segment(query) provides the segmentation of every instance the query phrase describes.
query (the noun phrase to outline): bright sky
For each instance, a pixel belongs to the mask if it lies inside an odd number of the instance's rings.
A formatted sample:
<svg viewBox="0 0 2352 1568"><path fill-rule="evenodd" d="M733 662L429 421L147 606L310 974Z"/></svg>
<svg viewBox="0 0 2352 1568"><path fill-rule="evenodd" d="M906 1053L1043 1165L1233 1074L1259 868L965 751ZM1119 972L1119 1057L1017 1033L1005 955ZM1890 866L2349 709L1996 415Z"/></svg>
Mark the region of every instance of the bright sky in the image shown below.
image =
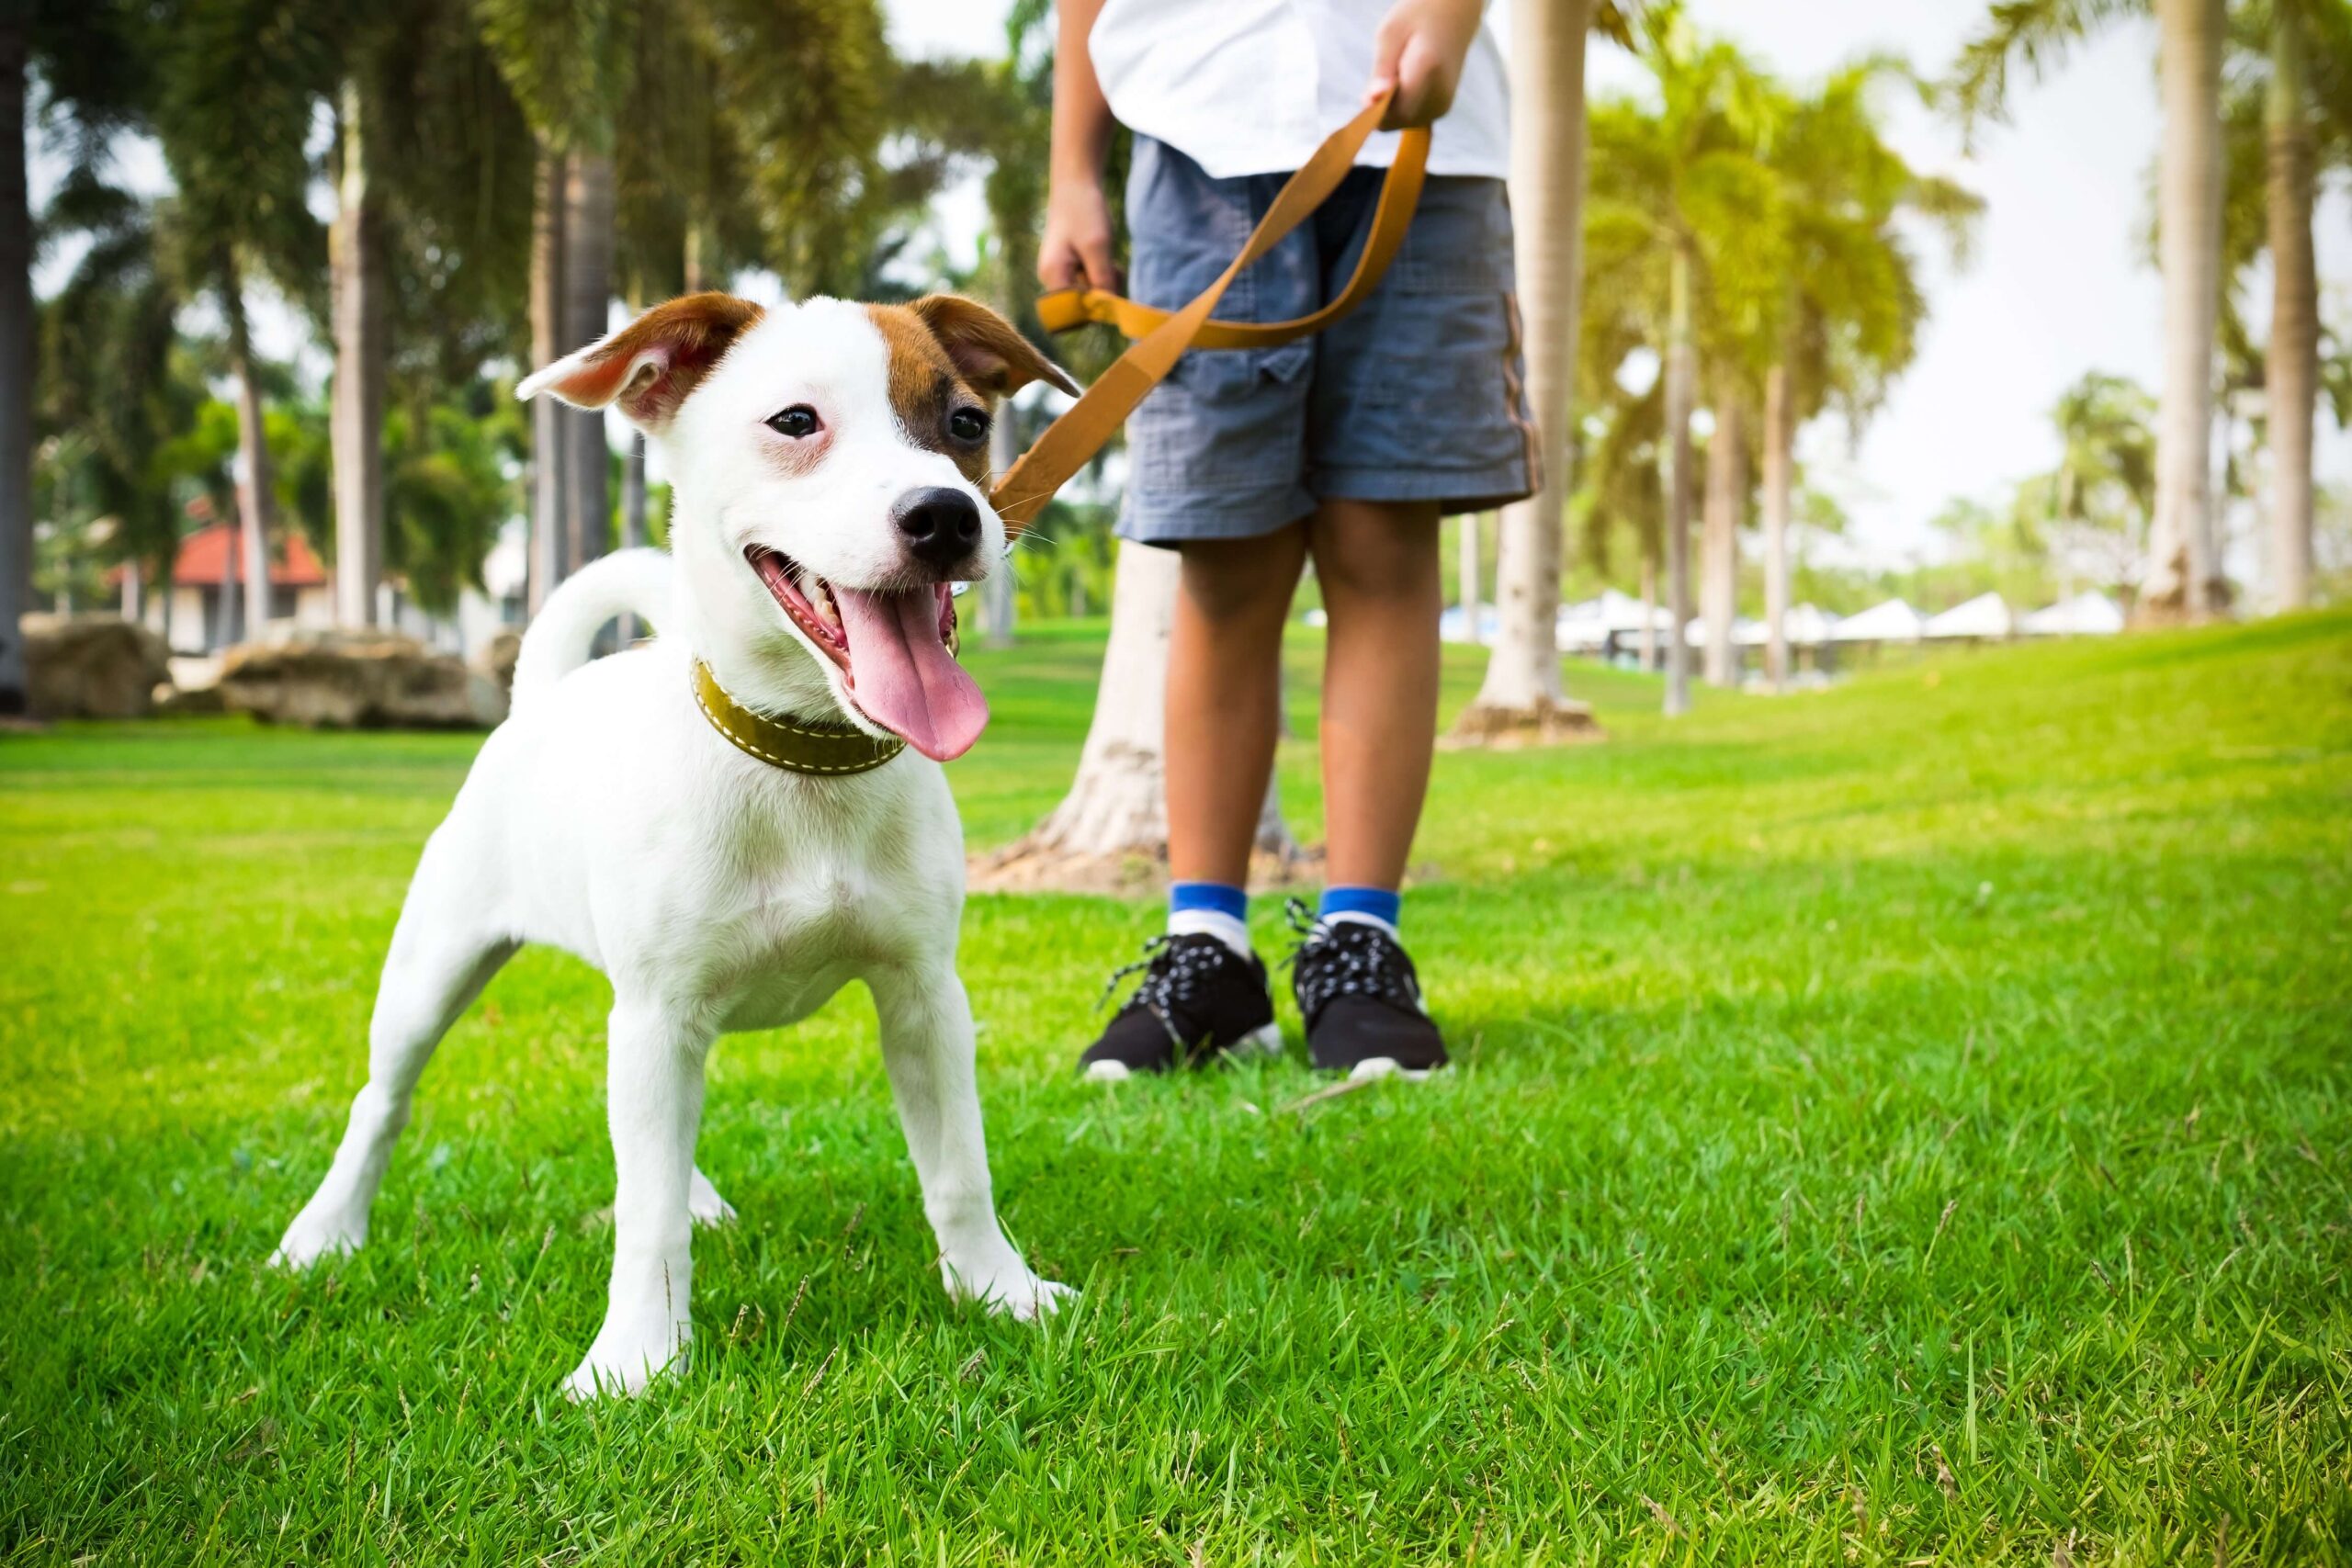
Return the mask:
<svg viewBox="0 0 2352 1568"><path fill-rule="evenodd" d="M1973 157L1963 154L1957 131L1907 99L1885 103L1890 138L1914 166L1957 179L1987 199L1969 269L1956 276L1923 236L1931 316L1917 360L1854 450L1833 421L1808 430L1804 447L1811 479L1838 497L1854 520L1858 554L1894 566L1933 549L1928 521L1952 495L1994 496L2007 482L2053 464L2057 450L2045 414L2062 389L2089 368L2128 374L2154 390L2159 375L2160 300L2156 275L2139 252L2158 131L2152 25L2117 24L2040 85L2020 85L2008 123L1984 130ZM1734 39L1770 69L1800 85L1865 51L1898 52L1928 71L1942 71L1984 10L1963 0L1809 0L1803 6L1759 6L1747 0L1688 0L1699 28ZM914 55L1001 52L1006 0L888 0L895 45ZM2318 222L2324 319L2352 331L2352 203L2337 197ZM1640 90L1644 73L1623 53L1596 42L1588 66L1592 91ZM2317 449L2323 483L2352 483L2352 440L2323 417ZM978 229L978 205L967 195L943 213L952 242ZM2266 315L2267 284L2250 288L2256 321Z"/></svg>

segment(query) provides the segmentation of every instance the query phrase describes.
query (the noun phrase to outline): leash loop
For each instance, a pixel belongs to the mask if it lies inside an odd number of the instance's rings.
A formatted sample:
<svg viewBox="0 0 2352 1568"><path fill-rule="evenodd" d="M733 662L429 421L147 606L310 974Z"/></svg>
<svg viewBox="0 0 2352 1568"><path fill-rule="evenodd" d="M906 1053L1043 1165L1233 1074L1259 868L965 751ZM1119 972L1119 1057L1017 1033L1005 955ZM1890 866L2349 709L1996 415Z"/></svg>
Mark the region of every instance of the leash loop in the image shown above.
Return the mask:
<svg viewBox="0 0 2352 1568"><path fill-rule="evenodd" d="M1374 288L1403 243L1424 180L1430 137L1426 127L1404 130L1382 186L1369 234L1353 273L1338 297L1310 315L1272 324L1214 321L1214 310L1237 276L1313 215L1353 167L1356 154L1378 128L1391 95L1383 95L1329 137L1281 188L1234 261L1210 286L1176 311L1160 310L1102 290L1072 288L1046 293L1036 303L1040 320L1053 332L1095 321L1110 324L1136 342L998 479L989 498L1011 535L1028 525L1063 483L1089 462L1188 348L1236 349L1276 346L1321 331L1359 305Z"/></svg>

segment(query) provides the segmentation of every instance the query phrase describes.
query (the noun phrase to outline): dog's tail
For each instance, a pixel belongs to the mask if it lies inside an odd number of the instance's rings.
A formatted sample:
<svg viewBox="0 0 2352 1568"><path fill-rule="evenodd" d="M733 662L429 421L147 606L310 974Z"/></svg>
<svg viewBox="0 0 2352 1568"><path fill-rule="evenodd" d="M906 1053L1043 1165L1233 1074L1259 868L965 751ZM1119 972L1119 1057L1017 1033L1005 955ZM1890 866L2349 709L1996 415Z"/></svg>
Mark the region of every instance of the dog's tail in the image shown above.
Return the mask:
<svg viewBox="0 0 2352 1568"><path fill-rule="evenodd" d="M518 709L588 661L597 631L626 612L659 623L670 613L673 566L667 553L654 548L629 548L597 558L567 579L550 594L526 633L517 657L513 683L513 705Z"/></svg>

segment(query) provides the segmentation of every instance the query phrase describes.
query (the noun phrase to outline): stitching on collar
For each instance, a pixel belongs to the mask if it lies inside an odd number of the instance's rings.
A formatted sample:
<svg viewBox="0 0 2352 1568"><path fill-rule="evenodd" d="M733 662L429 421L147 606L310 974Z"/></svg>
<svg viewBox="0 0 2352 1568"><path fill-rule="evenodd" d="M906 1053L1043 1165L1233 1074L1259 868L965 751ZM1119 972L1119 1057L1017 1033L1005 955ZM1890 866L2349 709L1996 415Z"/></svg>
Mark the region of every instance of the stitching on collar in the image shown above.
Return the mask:
<svg viewBox="0 0 2352 1568"><path fill-rule="evenodd" d="M739 750L768 764L786 771L815 775L848 775L872 771L893 760L907 745L902 739L884 743L850 726L813 728L752 713L733 703L705 663L697 660L692 664L691 683L696 705L715 730ZM872 748L874 755L850 762L835 764L785 755L761 745L755 739L738 732L707 698L706 685L747 720L755 720L762 726L819 742L835 743L860 741Z"/></svg>

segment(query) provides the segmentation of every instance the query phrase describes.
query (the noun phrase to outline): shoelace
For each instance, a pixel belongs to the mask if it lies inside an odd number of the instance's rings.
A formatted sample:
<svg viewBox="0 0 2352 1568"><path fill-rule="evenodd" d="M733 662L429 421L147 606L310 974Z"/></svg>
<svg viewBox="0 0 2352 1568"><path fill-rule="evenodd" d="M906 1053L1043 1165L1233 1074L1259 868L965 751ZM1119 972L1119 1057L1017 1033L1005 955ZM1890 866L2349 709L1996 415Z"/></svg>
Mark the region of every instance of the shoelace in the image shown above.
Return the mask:
<svg viewBox="0 0 2352 1568"><path fill-rule="evenodd" d="M1398 944L1381 929L1360 921L1331 921L1312 914L1302 901L1293 897L1286 902L1286 915L1300 942L1282 962L1295 968L1295 986L1301 1012L1312 1021L1335 997L1345 995L1378 999L1417 1013L1423 1010L1411 963Z"/></svg>
<svg viewBox="0 0 2352 1568"><path fill-rule="evenodd" d="M1142 1005L1158 1020L1179 1053L1190 1048L1172 1018L1173 1007L1193 1000L1205 976L1237 959L1229 948L1214 937L1183 941L1163 932L1146 940L1142 956L1114 971L1096 1007L1098 1011L1108 1006L1122 981L1141 971L1143 977L1129 998L1128 1006Z"/></svg>

